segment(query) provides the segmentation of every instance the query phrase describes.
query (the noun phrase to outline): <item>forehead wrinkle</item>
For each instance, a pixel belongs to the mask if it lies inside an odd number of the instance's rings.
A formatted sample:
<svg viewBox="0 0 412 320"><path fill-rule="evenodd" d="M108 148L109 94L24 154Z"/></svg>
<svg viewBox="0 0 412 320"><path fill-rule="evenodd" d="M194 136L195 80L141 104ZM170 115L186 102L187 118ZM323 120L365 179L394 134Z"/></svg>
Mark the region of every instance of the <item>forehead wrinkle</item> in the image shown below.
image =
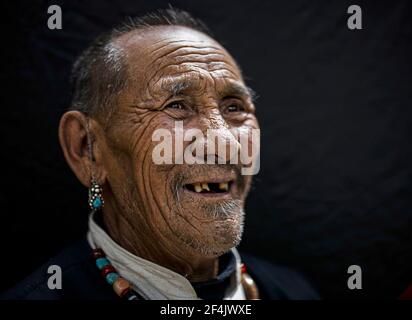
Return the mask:
<svg viewBox="0 0 412 320"><path fill-rule="evenodd" d="M222 48L218 48L220 47L210 45L206 46L203 44L208 42L207 41L191 40L186 40L178 39L174 40L166 39L162 39L162 40L154 42L147 47L148 49L152 49L152 53L154 54L158 51L169 46L178 43L182 44L187 43L189 47L190 46L201 49L203 48L205 49L209 48L211 49L218 50ZM202 44L198 46L191 45L194 44ZM152 48L152 47L158 47L153 49Z"/></svg>
<svg viewBox="0 0 412 320"><path fill-rule="evenodd" d="M176 63L167 63L161 66L156 70L154 74L150 76L150 79L155 79L162 78L161 74L165 74L172 73L167 70L172 68L173 76L186 74L195 73L201 74L208 73L210 77L217 76L223 77L221 76L226 72L231 74L234 79L240 78L242 77L234 72L226 62L213 60L208 63L206 62L184 61ZM159 80L155 81L158 82Z"/></svg>
<svg viewBox="0 0 412 320"><path fill-rule="evenodd" d="M156 56L152 51L148 53L153 56L152 61L145 67L150 70L156 63L161 64L165 61L167 62L170 59L177 59L180 57L191 55L189 54L195 55L195 54L204 56L212 54L219 55L224 59L226 53L220 49L212 47L203 46L201 47L191 46L185 45L187 46L182 46L174 47L171 49ZM179 51L183 51L182 53Z"/></svg>
<svg viewBox="0 0 412 320"><path fill-rule="evenodd" d="M148 55L152 58L147 65L141 67L149 70L154 63L160 60L164 56L170 55L179 50L187 50L192 52L190 53L204 54L204 51L210 51L205 54L212 52L227 57L227 63L238 68L237 64L226 50L216 40L201 32L182 26L156 26L152 28L144 28L130 32L117 38L116 42L124 48L127 55L127 61L135 60L137 53L137 59L142 61L141 56ZM163 49L167 50L159 55L156 53ZM167 32L162 34L162 30ZM168 49L169 45L172 48Z"/></svg>
<svg viewBox="0 0 412 320"><path fill-rule="evenodd" d="M151 73L148 83L149 83L154 79L158 79L162 73L166 74L168 73L179 74L194 72L204 73L207 72L211 77L216 76L222 76L226 72L233 76L234 79L242 79L242 77L236 63L235 63L228 54L226 59L226 52L202 52L200 55L198 51L194 52L186 47L184 48L180 47L175 50L183 49L187 50L185 54L167 58L159 59L153 59L145 69L146 75ZM153 67L155 63L157 67ZM173 69L169 71L166 69Z"/></svg>
<svg viewBox="0 0 412 320"><path fill-rule="evenodd" d="M169 57L170 57L174 58L180 55L185 56L191 54L205 55L212 54L224 56L226 52L221 48L219 48L208 46L202 46L186 45L182 45L180 46L172 49L167 52L158 58ZM179 51L183 51L182 53Z"/></svg>
<svg viewBox="0 0 412 320"><path fill-rule="evenodd" d="M221 67L219 66L219 67L210 69L210 73L215 77L233 79L242 79L241 75L237 74L230 69L228 68ZM231 75L229 76L225 75L225 73L229 73Z"/></svg>
<svg viewBox="0 0 412 320"><path fill-rule="evenodd" d="M154 39L142 48L142 42L148 42L143 39L134 43L134 49L132 46L131 39L129 39L128 52L128 65L129 76L132 81L142 89L139 100L156 101L164 100L164 94L171 96L175 96L189 90L201 90L207 87L208 78L214 82L216 78L239 80L243 82L241 73L236 63L227 51L222 47L215 46L214 40L210 41L172 39L168 38L158 40ZM150 59L144 66L139 61L139 56L149 55ZM182 51L187 55L181 58L190 60L176 63L176 59ZM209 56L215 58L210 61L203 63L194 60L203 58ZM154 50L166 58L164 59L158 59L159 54L153 55ZM144 75L144 79L139 79L135 77L139 74ZM184 47L176 45L183 43L191 45ZM168 67L177 69L164 72ZM176 79L177 75L181 75L180 79ZM166 74L162 77L162 71ZM187 68L185 63L190 64ZM152 66L158 64L156 68ZM178 80L177 84L172 84ZM216 59L222 56L222 59ZM139 50L136 49L140 46ZM165 78L170 80L161 79Z"/></svg>
<svg viewBox="0 0 412 320"><path fill-rule="evenodd" d="M197 53L208 52L206 53L214 52L214 53L218 52L220 53L225 51L221 48L208 45L200 44L196 42L197 45L189 43L186 41L175 41L173 44L169 43L156 50L150 52L150 54L154 55L155 59L160 59L167 56L171 56L175 53L179 54L179 51L187 51L193 53Z"/></svg>

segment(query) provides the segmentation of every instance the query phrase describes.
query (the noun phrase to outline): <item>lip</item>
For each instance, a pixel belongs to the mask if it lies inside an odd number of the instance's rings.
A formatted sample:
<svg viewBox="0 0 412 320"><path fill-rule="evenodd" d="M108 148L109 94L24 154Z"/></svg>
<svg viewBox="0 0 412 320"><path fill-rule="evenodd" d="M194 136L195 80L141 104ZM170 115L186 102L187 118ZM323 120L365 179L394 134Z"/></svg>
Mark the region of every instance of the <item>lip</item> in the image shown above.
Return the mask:
<svg viewBox="0 0 412 320"><path fill-rule="evenodd" d="M191 179L184 182L184 185L191 184L208 182L206 183L221 183L228 182L232 184L234 184L236 180L236 176L232 174L220 174L219 177L197 176L193 180Z"/></svg>

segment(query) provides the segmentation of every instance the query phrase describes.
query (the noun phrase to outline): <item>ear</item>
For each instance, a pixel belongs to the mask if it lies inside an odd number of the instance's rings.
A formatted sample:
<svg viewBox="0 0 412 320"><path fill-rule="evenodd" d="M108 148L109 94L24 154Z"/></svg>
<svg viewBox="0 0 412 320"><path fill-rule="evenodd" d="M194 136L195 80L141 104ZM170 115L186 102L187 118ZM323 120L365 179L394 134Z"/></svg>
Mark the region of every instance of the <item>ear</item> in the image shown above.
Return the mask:
<svg viewBox="0 0 412 320"><path fill-rule="evenodd" d="M59 126L59 139L66 161L76 176L84 186L89 187L91 186L92 169L98 183L103 184L106 177L105 171L102 163L99 163L94 160L97 147L95 144L93 136L93 130L97 123L91 119L86 117L82 112L76 111L68 111L61 118ZM91 136L90 139L92 142L92 159L90 159L88 144L88 131ZM100 159L102 157L96 157Z"/></svg>

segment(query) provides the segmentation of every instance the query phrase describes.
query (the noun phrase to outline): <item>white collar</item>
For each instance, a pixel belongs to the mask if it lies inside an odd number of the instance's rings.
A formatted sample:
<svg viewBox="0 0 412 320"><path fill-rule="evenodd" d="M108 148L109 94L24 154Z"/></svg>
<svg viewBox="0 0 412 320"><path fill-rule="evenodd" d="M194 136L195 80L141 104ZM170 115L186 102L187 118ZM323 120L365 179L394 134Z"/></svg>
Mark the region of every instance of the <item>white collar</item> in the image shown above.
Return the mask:
<svg viewBox="0 0 412 320"><path fill-rule="evenodd" d="M105 253L110 262L120 275L131 283L137 292L147 299L152 300L196 300L200 299L197 295L191 283L183 276L166 268L134 255L123 248L114 241L110 237L93 219L93 213L89 218L89 229L87 237L89 243L92 248L101 248ZM236 260L236 271L232 277L230 285L225 294L225 300L242 300L246 298L241 283L241 265L240 256L234 247L232 250Z"/></svg>

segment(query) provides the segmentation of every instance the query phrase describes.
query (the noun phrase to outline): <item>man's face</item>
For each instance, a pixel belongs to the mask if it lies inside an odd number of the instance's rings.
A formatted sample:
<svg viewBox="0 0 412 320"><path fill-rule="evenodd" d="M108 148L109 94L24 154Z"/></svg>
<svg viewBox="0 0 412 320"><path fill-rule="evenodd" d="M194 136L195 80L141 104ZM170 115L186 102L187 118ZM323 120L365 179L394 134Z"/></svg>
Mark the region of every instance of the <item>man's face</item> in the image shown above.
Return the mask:
<svg viewBox="0 0 412 320"><path fill-rule="evenodd" d="M162 26L130 33L119 38L114 45L123 52L127 67L128 86L120 93L116 108L105 132L105 165L111 194L122 210L122 219L165 247L171 242L180 250L195 255L218 256L238 244L242 235L244 202L252 177L241 175L241 164L228 164L155 164L152 159L153 150L159 142L153 141L152 136L156 129L168 129L176 139L175 122L181 120L184 129L200 129L206 136L207 130L218 130L219 138L229 143L237 143L234 133L259 128L254 113L254 107L239 70L231 56L214 40L203 34L185 27ZM191 142L184 142L185 147ZM205 155L210 156L205 149Z"/></svg>

